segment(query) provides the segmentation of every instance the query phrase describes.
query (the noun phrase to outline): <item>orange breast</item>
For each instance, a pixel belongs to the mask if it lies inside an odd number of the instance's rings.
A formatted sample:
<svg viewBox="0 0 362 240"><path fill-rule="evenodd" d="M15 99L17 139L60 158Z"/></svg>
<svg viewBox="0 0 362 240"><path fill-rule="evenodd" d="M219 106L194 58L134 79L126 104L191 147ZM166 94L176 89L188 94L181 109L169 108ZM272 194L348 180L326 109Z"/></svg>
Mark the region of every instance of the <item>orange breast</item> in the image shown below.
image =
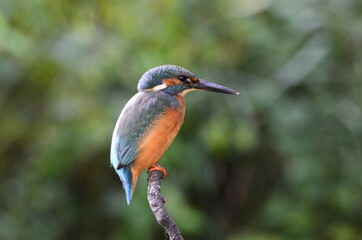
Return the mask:
<svg viewBox="0 0 362 240"><path fill-rule="evenodd" d="M158 162L166 150L170 145L176 136L183 122L184 118L185 111L184 102L184 98L179 95L178 99L180 103L181 107L172 109L168 108L162 116L153 125L149 130L146 136L143 138L139 147L139 154L135 161L132 165L132 172L133 180L137 181L139 173L143 170L149 168Z"/></svg>

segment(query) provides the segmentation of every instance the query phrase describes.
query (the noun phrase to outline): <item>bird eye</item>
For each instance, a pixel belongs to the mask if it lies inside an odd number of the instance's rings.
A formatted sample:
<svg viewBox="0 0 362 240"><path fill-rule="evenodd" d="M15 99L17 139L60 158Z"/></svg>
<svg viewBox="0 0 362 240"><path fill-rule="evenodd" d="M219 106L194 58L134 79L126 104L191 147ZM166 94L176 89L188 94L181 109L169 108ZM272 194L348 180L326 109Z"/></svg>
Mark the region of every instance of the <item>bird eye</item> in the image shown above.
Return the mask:
<svg viewBox="0 0 362 240"><path fill-rule="evenodd" d="M192 80L188 77L181 75L183 76L179 76L178 79L182 81L183 83L187 84L191 84L192 82Z"/></svg>
<svg viewBox="0 0 362 240"><path fill-rule="evenodd" d="M183 82L186 84L191 84L192 82L190 78L188 78Z"/></svg>
<svg viewBox="0 0 362 240"><path fill-rule="evenodd" d="M183 76L179 76L178 79L182 81L183 83L187 78L188 77L181 75Z"/></svg>

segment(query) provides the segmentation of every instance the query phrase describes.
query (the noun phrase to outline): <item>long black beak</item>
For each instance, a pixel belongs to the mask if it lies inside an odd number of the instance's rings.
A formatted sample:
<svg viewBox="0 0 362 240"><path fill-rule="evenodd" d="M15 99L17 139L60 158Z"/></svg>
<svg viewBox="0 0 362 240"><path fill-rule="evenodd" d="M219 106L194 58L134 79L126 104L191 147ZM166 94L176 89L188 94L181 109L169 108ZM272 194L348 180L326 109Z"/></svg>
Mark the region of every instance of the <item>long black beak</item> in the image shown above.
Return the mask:
<svg viewBox="0 0 362 240"><path fill-rule="evenodd" d="M199 78L199 82L193 84L193 88L200 90L204 90L209 91L222 93L239 95L239 92L236 91L226 87L210 82L200 79Z"/></svg>

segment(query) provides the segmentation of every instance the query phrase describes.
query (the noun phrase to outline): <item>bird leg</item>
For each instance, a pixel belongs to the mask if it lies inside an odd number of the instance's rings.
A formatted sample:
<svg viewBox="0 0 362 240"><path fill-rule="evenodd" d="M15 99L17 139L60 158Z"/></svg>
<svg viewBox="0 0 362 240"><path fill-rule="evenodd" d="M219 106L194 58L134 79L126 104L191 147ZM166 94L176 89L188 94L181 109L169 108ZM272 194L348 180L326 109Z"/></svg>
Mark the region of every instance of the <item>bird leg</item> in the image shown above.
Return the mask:
<svg viewBox="0 0 362 240"><path fill-rule="evenodd" d="M157 170L163 172L163 174L162 178L166 178L167 174L167 173L166 169L161 166L157 163L156 164L149 168L148 171L148 172L157 171Z"/></svg>

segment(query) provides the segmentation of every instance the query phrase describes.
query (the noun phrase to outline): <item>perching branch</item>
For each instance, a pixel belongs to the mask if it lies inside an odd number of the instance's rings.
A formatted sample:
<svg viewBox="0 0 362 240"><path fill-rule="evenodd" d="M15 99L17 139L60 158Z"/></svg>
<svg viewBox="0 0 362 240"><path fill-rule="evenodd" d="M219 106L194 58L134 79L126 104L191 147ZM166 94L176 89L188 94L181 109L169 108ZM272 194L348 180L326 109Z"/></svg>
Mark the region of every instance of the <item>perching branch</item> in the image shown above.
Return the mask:
<svg viewBox="0 0 362 240"><path fill-rule="evenodd" d="M164 198L160 192L161 186L160 181L164 175L163 171L155 170L148 173L148 200L150 207L158 222L164 229L170 240L183 240L180 231L174 222L169 215L164 205Z"/></svg>

